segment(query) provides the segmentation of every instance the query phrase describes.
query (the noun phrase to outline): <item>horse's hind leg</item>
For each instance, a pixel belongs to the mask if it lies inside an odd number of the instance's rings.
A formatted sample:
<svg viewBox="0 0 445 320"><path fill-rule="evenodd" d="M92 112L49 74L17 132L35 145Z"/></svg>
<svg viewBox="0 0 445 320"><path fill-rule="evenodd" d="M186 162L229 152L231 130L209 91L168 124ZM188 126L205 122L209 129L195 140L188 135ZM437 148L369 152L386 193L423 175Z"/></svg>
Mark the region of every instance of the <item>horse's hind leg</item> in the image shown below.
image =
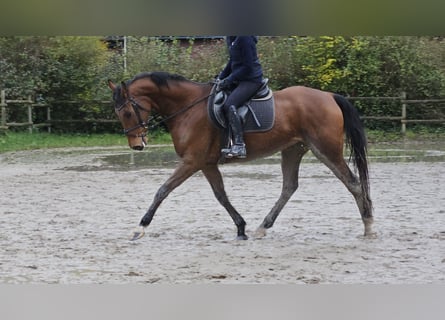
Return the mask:
<svg viewBox="0 0 445 320"><path fill-rule="evenodd" d="M312 147L311 149L315 156L327 166L339 178L354 197L360 212L364 226L364 236L373 236L372 227L373 220L372 211L372 205L368 193L367 195L357 176L351 171L343 157L342 148L339 148L335 151L321 153L318 148Z"/></svg>
<svg viewBox="0 0 445 320"><path fill-rule="evenodd" d="M299 143L282 151L282 160L281 164L283 179L282 191L278 200L256 231L255 236L258 238L266 236L266 229L271 228L279 214L292 195L294 194L298 187L298 179L300 163L303 156L308 150L306 146L300 143Z"/></svg>
<svg viewBox="0 0 445 320"><path fill-rule="evenodd" d="M245 229L246 223L242 217L232 205L229 200L225 191L222 177L217 165L207 165L202 171L209 182L216 197L219 202L227 211L231 217L235 224L237 228L237 240L247 240L248 238L245 233Z"/></svg>

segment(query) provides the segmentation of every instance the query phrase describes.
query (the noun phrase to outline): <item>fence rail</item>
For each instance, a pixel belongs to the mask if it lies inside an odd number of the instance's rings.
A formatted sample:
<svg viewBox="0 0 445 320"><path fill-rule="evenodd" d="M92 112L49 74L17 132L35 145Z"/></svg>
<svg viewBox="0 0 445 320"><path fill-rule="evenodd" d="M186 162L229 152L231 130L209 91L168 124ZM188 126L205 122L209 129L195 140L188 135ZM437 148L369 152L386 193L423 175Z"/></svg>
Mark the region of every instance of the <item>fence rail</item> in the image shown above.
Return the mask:
<svg viewBox="0 0 445 320"><path fill-rule="evenodd" d="M36 103L30 96L26 99L20 100L14 99L6 100L6 91L1 89L0 96L1 117L0 120L0 130L6 130L10 127L28 127L29 132L32 133L34 128L46 127L50 133L52 124L61 123L117 123L119 120L101 119L76 119L72 120L56 119L51 119L51 105L44 103ZM445 103L445 99L426 99L422 100L412 99L407 99L406 93L402 92L400 96L390 97L347 97L351 102L356 101L394 101L400 103L400 116L361 116L362 119L385 121L400 121L402 134L406 133L406 125L409 123L445 123L445 118L431 119L408 119L408 105L412 104L427 103ZM16 122L7 122L7 109L12 108L17 105L23 105L27 107L28 121L20 123ZM46 118L44 122L36 123L33 120L33 108L46 108ZM95 103L104 104L109 104L109 101L94 101ZM80 103L71 101L58 101L58 103Z"/></svg>
<svg viewBox="0 0 445 320"><path fill-rule="evenodd" d="M29 96L25 99L7 99L5 90L0 90L0 106L1 110L0 119L0 131L8 130L11 127L28 127L29 132L32 133L35 128L47 128L47 132L51 132L52 124L63 123L119 123L117 119L113 120L107 119L72 119L68 120L64 119L52 119L51 112L52 104L44 103L37 103ZM8 123L8 110L18 106L25 106L27 114L27 121L23 122L12 121ZM46 108L46 118L43 122L35 123L33 115L33 108ZM79 104L79 101L64 101L60 100L55 103L74 104ZM110 101L101 101L84 101L87 103L110 104Z"/></svg>
<svg viewBox="0 0 445 320"><path fill-rule="evenodd" d="M20 100L14 99L6 99L6 91L1 89L0 96L1 117L0 120L0 130L6 130L10 127L28 127L29 132L32 134L33 128L42 127L47 127L49 132L51 132L51 106L47 104L40 103L36 103L29 95L27 99ZM20 123L16 122L7 122L7 107L10 105L23 105L27 107L28 121ZM46 108L46 123L33 123L33 108Z"/></svg>
<svg viewBox="0 0 445 320"><path fill-rule="evenodd" d="M410 104L429 103L445 103L445 99L425 99L421 100L417 99L407 99L407 95L406 92L402 92L400 96L392 97L347 97L348 100L353 101L399 101L401 105L401 112L400 116L362 116L361 119L377 120L381 120L400 121L401 125L401 130L402 134L406 134L406 124L411 123L445 123L445 118L431 119L408 119L407 116L408 112L406 107Z"/></svg>

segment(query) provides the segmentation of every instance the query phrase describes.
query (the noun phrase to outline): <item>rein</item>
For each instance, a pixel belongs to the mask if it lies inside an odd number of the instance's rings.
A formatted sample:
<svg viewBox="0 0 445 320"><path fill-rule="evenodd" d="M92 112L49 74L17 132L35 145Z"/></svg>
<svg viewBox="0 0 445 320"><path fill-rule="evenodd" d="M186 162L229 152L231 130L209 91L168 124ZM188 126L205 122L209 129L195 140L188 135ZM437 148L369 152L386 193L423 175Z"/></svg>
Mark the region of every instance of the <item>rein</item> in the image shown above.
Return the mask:
<svg viewBox="0 0 445 320"><path fill-rule="evenodd" d="M142 118L140 114L140 110L146 111L146 112L150 113L151 111L144 108L131 96L121 105L117 108L116 108L119 113L129 102L132 106L138 119L139 123L138 125L127 129L124 129L123 132L126 136L129 136L129 133L137 129L141 128L150 129L152 130L158 127L162 124L175 117L187 111L198 104L215 94L211 93L195 101L191 104L183 108L169 116L165 117L158 121L153 124L149 125L149 123L157 117L151 116L145 122ZM148 134L145 131L145 133L137 135L134 137L144 137Z"/></svg>
<svg viewBox="0 0 445 320"><path fill-rule="evenodd" d="M164 123L169 120L187 111L198 104L207 99L211 96L215 94L213 93L211 93L201 98L189 105L178 111L167 117L162 119L159 121L155 123L150 126L151 129L157 128L160 124ZM147 122L155 118L151 116Z"/></svg>

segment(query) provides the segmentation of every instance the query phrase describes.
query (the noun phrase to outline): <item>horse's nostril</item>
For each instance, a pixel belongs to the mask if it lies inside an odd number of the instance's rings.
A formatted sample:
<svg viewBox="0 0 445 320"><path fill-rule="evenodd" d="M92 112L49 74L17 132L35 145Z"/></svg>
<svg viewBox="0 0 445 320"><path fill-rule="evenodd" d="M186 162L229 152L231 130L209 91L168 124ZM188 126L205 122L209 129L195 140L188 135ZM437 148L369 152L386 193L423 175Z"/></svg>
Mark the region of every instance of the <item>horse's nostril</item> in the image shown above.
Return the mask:
<svg viewBox="0 0 445 320"><path fill-rule="evenodd" d="M144 147L143 145L137 145L132 147L133 150L141 151L145 148Z"/></svg>

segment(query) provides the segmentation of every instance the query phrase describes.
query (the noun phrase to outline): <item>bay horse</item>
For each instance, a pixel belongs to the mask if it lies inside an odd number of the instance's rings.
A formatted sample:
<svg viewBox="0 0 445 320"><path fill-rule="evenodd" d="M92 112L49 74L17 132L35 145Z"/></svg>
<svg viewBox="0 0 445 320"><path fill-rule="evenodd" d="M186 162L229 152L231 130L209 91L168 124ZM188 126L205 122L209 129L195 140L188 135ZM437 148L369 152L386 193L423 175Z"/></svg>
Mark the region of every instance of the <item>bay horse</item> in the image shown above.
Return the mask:
<svg viewBox="0 0 445 320"><path fill-rule="evenodd" d="M309 150L336 175L352 194L357 204L364 226L364 236L371 236L373 218L369 184L366 135L357 110L344 96L303 86L293 86L274 92L275 110L275 123L270 131L259 133L244 133L247 152L247 159L226 159L227 163L247 161L281 152L281 166L283 177L282 190L279 198L255 232L255 237L264 237L267 229L272 227L280 212L298 187L298 178L301 159ZM108 85L112 91L115 111L123 127L128 140L129 147L135 150L142 150L147 143L146 138L149 123L154 121L152 114L154 112L163 118L159 121L166 125L172 137L174 147L180 161L173 173L157 191L151 204L133 235L131 240L136 240L144 235L144 230L150 223L156 211L162 202L172 191L200 169L208 181L218 201L228 212L237 228L237 239L246 240L245 228L246 222L229 201L225 191L222 176L218 166L221 157L220 130L210 122L207 111L207 103L212 93L212 83L200 83L189 80L182 76L163 72L145 72L137 75L132 79L117 85L108 79ZM345 142L350 149L350 158L358 172L358 178L349 168L344 158L343 151Z"/></svg>

